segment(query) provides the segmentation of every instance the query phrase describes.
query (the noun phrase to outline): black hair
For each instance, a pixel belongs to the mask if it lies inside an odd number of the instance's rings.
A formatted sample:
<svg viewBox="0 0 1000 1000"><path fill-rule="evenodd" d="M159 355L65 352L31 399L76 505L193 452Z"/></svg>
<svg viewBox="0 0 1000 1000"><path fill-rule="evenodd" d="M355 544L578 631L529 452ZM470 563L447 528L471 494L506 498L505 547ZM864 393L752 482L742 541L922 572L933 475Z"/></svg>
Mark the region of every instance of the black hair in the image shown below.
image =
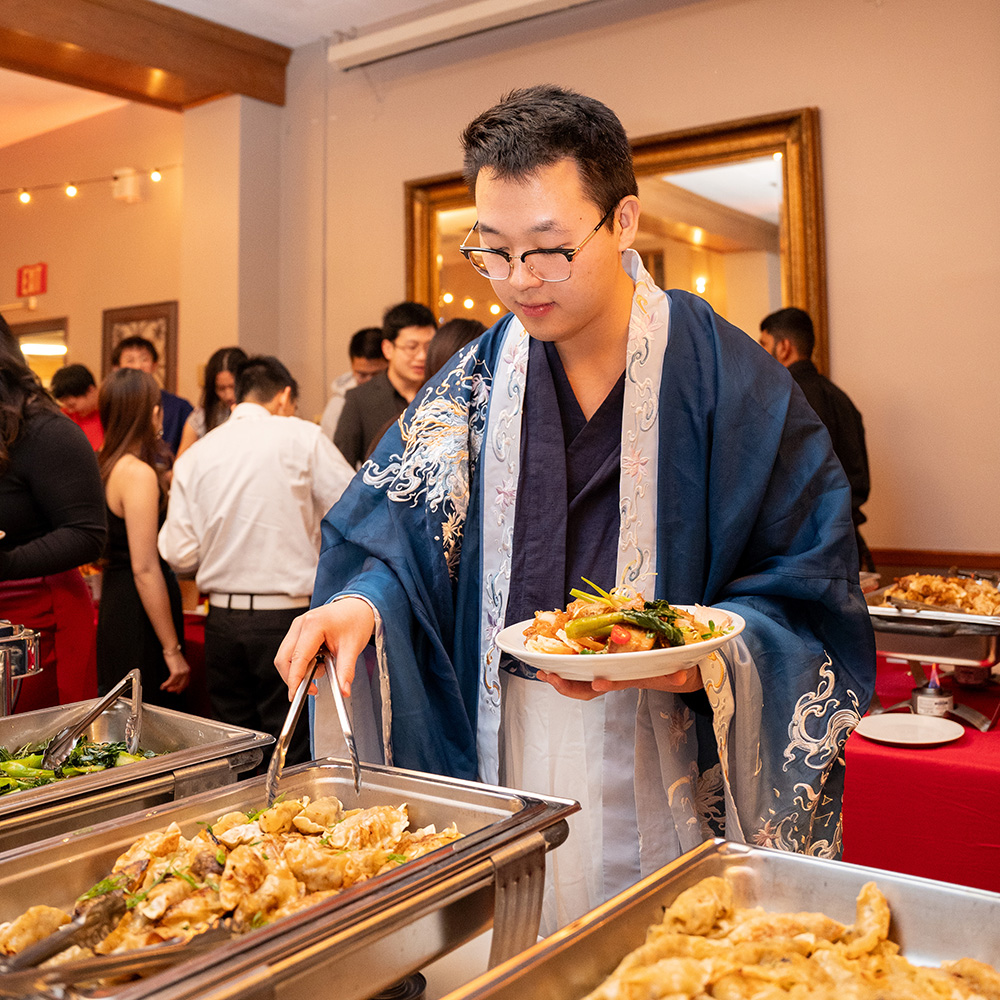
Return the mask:
<svg viewBox="0 0 1000 1000"><path fill-rule="evenodd" d="M487 329L482 322L469 318L455 318L444 323L437 331L428 346L425 362L425 381L429 381L441 368L455 352L481 335Z"/></svg>
<svg viewBox="0 0 1000 1000"><path fill-rule="evenodd" d="M381 345L383 338L383 329L379 327L369 327L358 330L352 337L349 344L349 358L363 358L367 360L385 360Z"/></svg>
<svg viewBox="0 0 1000 1000"><path fill-rule="evenodd" d="M608 214L625 196L638 194L631 149L622 124L611 110L595 99L551 84L511 91L497 104L474 119L461 134L464 151L464 178L474 196L479 171L489 168L501 179L519 180L563 159L572 159L577 165L585 194L598 208L602 216ZM607 225L613 230L614 221L612 217Z"/></svg>
<svg viewBox="0 0 1000 1000"><path fill-rule="evenodd" d="M246 354L240 347L227 347L214 351L205 367L201 404L205 417L205 426L206 432L225 422L228 417L229 408L219 399L216 389L216 377L223 372L229 372L236 376L239 369L248 359Z"/></svg>
<svg viewBox="0 0 1000 1000"><path fill-rule="evenodd" d="M760 330L769 334L777 341L786 339L791 341L798 353L805 359L811 358L815 345L815 336L813 323L808 313L797 307L786 307L770 314L761 321Z"/></svg>
<svg viewBox="0 0 1000 1000"><path fill-rule="evenodd" d="M261 404L269 402L286 387L291 386L293 399L298 399L298 384L286 367L275 356L257 355L248 358L236 374L236 399L238 403L246 401L256 402Z"/></svg>
<svg viewBox="0 0 1000 1000"><path fill-rule="evenodd" d="M111 361L112 365L116 367L120 365L121 354L128 349L145 349L150 355L154 364L158 363L159 359L159 354L153 342L141 336L135 335L121 339L115 347L112 354Z"/></svg>
<svg viewBox="0 0 1000 1000"><path fill-rule="evenodd" d="M90 388L97 385L93 375L87 367L81 364L71 364L56 370L51 379L50 386L51 394L57 401L68 397L78 397L86 395Z"/></svg>
<svg viewBox="0 0 1000 1000"><path fill-rule="evenodd" d="M437 327L436 318L429 308L417 302L405 301L389 308L383 316L382 339L394 342L400 330L407 327Z"/></svg>
<svg viewBox="0 0 1000 1000"><path fill-rule="evenodd" d="M45 410L57 413L58 409L36 375L26 362L18 339L0 314L0 476L6 471L10 461L10 450L19 435L25 420L33 413Z"/></svg>

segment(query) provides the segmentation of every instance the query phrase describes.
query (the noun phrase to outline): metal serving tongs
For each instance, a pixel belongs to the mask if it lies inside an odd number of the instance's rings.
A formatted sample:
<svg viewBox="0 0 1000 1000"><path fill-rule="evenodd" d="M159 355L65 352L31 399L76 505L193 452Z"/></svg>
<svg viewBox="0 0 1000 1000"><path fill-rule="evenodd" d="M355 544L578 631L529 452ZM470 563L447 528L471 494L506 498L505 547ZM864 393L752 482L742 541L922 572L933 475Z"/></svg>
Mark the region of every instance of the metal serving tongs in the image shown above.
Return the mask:
<svg viewBox="0 0 1000 1000"><path fill-rule="evenodd" d="M352 726L337 678L335 660L332 654L324 647L320 654L324 659L327 675L329 679L334 700L350 758L356 794L360 794L361 786L361 777L360 764Z"/></svg>
<svg viewBox="0 0 1000 1000"><path fill-rule="evenodd" d="M265 795L268 807L273 805L277 796L279 782L284 766L289 744L302 710L307 695L318 665L318 660L314 659L309 669L296 690L273 751L272 757L267 771L265 783Z"/></svg>
<svg viewBox="0 0 1000 1000"><path fill-rule="evenodd" d="M104 895L54 932L0 962L0 973L8 973L35 967L75 944L84 947L90 947L101 941L126 912L127 906L123 892L112 892Z"/></svg>
<svg viewBox="0 0 1000 1000"><path fill-rule="evenodd" d="M265 795L268 807L273 805L278 793L278 787L291 737L300 716L304 702L321 661L325 664L340 722L351 759L355 790L360 793L361 784L360 765L350 720L337 682L334 658L324 647L317 656L296 690L274 749L265 780Z"/></svg>
<svg viewBox="0 0 1000 1000"><path fill-rule="evenodd" d="M138 750L142 713L141 679L139 669L133 669L120 681L84 716L61 730L50 742L43 756L42 769L53 769L64 763L82 732L113 703L119 698L126 687L131 683L131 710L125 725L125 740L128 752L134 755Z"/></svg>
<svg viewBox="0 0 1000 1000"><path fill-rule="evenodd" d="M195 957L232 938L233 933L230 920L222 920L190 939L173 938L163 943L132 950L76 959L53 966L13 965L25 952L19 953L0 965L0 997L34 998L77 996L76 992L68 993L65 988L80 983L92 984L108 977L149 976L163 968ZM83 944L78 940L71 943Z"/></svg>

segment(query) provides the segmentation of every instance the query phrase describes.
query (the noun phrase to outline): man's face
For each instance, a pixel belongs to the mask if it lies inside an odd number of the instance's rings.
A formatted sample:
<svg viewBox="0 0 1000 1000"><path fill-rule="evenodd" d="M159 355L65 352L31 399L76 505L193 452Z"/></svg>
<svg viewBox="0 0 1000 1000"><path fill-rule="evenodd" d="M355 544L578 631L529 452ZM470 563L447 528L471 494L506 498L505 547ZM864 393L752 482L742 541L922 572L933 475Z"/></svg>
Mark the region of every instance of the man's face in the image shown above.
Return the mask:
<svg viewBox="0 0 1000 1000"><path fill-rule="evenodd" d="M148 350L142 347L130 347L123 350L120 356L119 367L141 370L151 375L155 374L156 364Z"/></svg>
<svg viewBox="0 0 1000 1000"><path fill-rule="evenodd" d="M769 333L765 331L761 331L758 338L758 342L770 355L775 356L776 343L774 337Z"/></svg>
<svg viewBox="0 0 1000 1000"><path fill-rule="evenodd" d="M388 363L385 358L377 359L372 359L361 357L351 357L351 367L354 378L358 385L363 384L380 372L386 370Z"/></svg>
<svg viewBox="0 0 1000 1000"><path fill-rule="evenodd" d="M616 225L613 232L603 226L573 260L570 277L564 282L542 282L517 257L530 249L574 248L580 245L601 219L602 210L585 195L576 163L568 158L537 170L529 177L515 180L498 178L490 168L481 170L476 181L476 201L481 246L505 251L513 257L513 273L504 281L490 280L496 295L518 318L534 338L559 344L615 325L611 317L620 313L622 292L631 297L631 283L624 284L620 253L631 244L632 236ZM633 198L636 223L639 207Z"/></svg>
<svg viewBox="0 0 1000 1000"><path fill-rule="evenodd" d="M98 405L98 387L91 385L83 396L61 396L57 401L59 405L65 412L83 416L88 415L96 410Z"/></svg>
<svg viewBox="0 0 1000 1000"><path fill-rule="evenodd" d="M418 327L409 326L399 330L395 341L383 340L382 345L388 364L387 368L389 375L409 386L418 387L423 384L427 348L436 331L433 326Z"/></svg>

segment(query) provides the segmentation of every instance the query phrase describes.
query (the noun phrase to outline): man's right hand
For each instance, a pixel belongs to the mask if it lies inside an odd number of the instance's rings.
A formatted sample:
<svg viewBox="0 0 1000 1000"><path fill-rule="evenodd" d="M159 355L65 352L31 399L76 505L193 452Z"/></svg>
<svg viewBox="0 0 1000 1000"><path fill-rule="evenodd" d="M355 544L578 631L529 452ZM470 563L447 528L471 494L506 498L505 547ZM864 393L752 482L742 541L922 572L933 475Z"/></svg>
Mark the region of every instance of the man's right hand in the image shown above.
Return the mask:
<svg viewBox="0 0 1000 1000"><path fill-rule="evenodd" d="M375 618L371 606L360 598L346 597L314 609L296 618L280 646L274 662L276 667L289 689L289 700L293 696L319 650L324 644L334 657L337 667L337 680L344 695L349 697L357 660L374 632ZM324 672L321 667L318 676Z"/></svg>

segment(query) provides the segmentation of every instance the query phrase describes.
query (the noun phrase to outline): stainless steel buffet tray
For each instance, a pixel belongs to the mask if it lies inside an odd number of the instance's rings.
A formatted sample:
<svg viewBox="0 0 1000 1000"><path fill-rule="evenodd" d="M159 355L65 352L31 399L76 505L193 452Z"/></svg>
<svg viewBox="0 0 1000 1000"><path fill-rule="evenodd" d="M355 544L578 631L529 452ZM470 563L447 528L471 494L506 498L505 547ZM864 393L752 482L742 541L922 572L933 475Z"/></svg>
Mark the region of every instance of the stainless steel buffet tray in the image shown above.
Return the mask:
<svg viewBox="0 0 1000 1000"><path fill-rule="evenodd" d="M493 926L493 965L519 952L537 939L546 852L564 841L569 830L565 818L580 807L574 802L376 765L362 765L362 790L357 796L349 763L330 759L290 768L282 777L281 792L288 797L336 795L348 808L407 802L412 828L435 824L439 829L455 821L463 837L451 844L313 906L112 992L120 1000L210 998L329 998L363 1000ZM0 923L39 903L70 909L78 896L108 874L116 857L141 835L176 821L187 837L225 812L263 806L263 776L15 851L0 858ZM0 996L24 995L22 973L0 975Z"/></svg>
<svg viewBox="0 0 1000 1000"><path fill-rule="evenodd" d="M154 706L144 704L140 734L140 747L157 752L158 756L135 763L0 796L0 854L11 849L212 788L236 782L238 775L255 767L274 738L268 734ZM10 749L51 738L64 726L82 718L99 699L0 718L0 744ZM93 740L115 742L123 739L128 706L118 701L94 721L85 733Z"/></svg>
<svg viewBox="0 0 1000 1000"><path fill-rule="evenodd" d="M887 897L893 916L889 937L900 945L902 954L917 965L936 965L945 960L969 957L1000 967L1000 894L811 857L716 840L700 846L518 956L449 995L445 1000L522 1000L526 997L544 997L548 1000L578 1000L597 987L613 971L624 956L645 941L647 928L661 919L664 911L682 891L710 875L725 875L731 880L738 907L760 906L775 911L821 911L845 924L855 921L855 898L863 884L873 879Z"/></svg>
<svg viewBox="0 0 1000 1000"><path fill-rule="evenodd" d="M1000 635L1000 617L946 611L930 606L918 609L882 605L888 585L865 595L878 650L886 654L950 664L996 663L1000 657L998 642Z"/></svg>

